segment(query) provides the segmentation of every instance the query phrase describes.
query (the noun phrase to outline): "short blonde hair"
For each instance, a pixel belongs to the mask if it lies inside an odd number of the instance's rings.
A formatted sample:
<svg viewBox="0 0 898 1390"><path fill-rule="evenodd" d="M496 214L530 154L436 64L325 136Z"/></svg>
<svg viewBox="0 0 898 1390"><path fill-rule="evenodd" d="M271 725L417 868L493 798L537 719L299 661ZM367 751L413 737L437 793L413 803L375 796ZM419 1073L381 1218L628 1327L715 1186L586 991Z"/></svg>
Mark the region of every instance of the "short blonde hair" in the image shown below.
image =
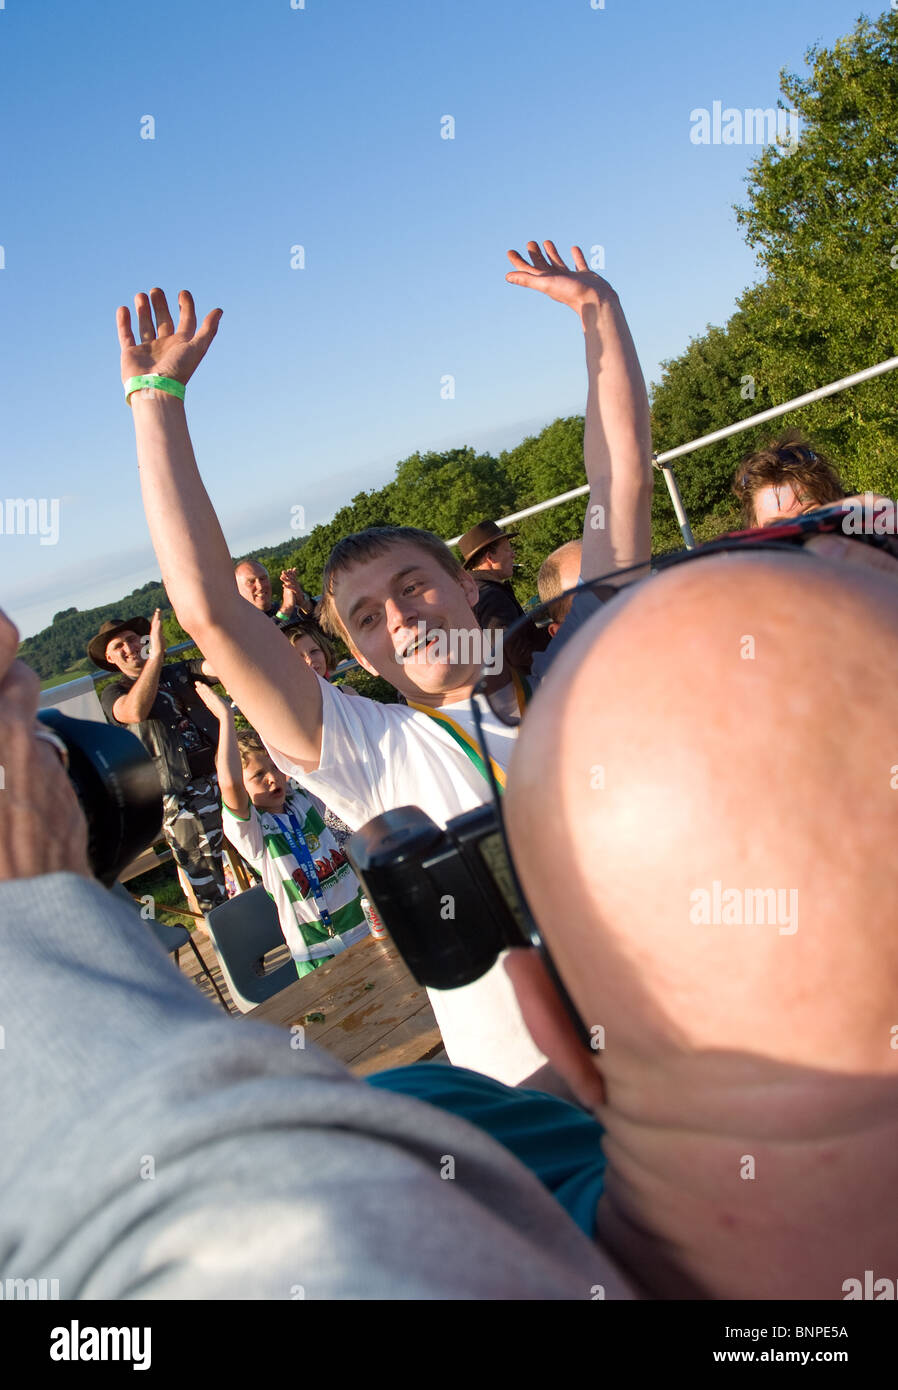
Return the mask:
<svg viewBox="0 0 898 1390"><path fill-rule="evenodd" d="M573 599L572 595L563 600L559 597L563 592L560 560L561 554L577 546L582 552L582 541L577 538L562 544L543 561L537 577L537 585L541 603L548 604L557 598L557 603L552 603L549 612L552 621L559 624L563 623L570 609Z"/></svg>
<svg viewBox="0 0 898 1390"><path fill-rule="evenodd" d="M245 769L251 756L260 754L266 756L270 756L259 735L253 729L247 729L237 732L236 739L237 745L241 760L241 766Z"/></svg>

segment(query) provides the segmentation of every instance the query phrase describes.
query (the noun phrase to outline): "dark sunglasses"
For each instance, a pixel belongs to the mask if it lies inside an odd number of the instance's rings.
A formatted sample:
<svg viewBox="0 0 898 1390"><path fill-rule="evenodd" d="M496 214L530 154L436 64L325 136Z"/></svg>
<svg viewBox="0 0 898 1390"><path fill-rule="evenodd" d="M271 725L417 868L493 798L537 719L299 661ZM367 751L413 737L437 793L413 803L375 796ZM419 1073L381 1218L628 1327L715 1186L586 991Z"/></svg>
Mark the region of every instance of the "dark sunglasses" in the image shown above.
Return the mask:
<svg viewBox="0 0 898 1390"><path fill-rule="evenodd" d="M894 536L847 531L845 520L857 518L857 504L841 502L760 528L728 534L690 550L681 550L626 569L614 571L579 585L534 608L505 630L505 641L528 628L529 624L546 627L566 599L585 607L589 617L631 587L678 565L712 555L760 551L798 553L815 535L843 534L856 543L886 550L896 558L895 576L898 581L898 542ZM582 1021L558 973L521 886L510 848L501 805L503 791L496 780L488 747L480 701L474 697L472 707L477 738L492 797L493 807L510 878L519 901L521 934L529 938L530 945L538 951L562 1003L582 1042L593 1052L599 1051L595 1037ZM483 667L474 690L474 696L482 696L494 719L511 728L521 723L525 710L525 698L519 697L517 711L509 710L508 683L497 692L495 667ZM523 679L515 677L514 686L525 685L524 696L530 694ZM627 574L634 576L627 582L618 582Z"/></svg>

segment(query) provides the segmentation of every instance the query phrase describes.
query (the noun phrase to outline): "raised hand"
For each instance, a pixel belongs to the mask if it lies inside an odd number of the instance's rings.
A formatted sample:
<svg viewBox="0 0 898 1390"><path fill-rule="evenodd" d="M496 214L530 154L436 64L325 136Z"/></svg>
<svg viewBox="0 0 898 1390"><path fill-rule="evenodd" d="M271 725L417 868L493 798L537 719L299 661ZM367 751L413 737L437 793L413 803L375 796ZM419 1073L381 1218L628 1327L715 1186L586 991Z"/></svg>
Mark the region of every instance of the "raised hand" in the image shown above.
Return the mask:
<svg viewBox="0 0 898 1390"><path fill-rule="evenodd" d="M178 298L180 313L177 331L173 326L171 314L163 290L156 288L150 291L149 297L143 292L135 296L140 344L135 342L129 309L123 306L117 310L116 319L121 350L121 369L123 383L133 376L157 373L186 384L195 371L216 334L222 311L216 309L207 314L198 332L193 297L188 291L181 291Z"/></svg>
<svg viewBox="0 0 898 1390"><path fill-rule="evenodd" d="M150 623L149 644L149 656L164 656L166 649L166 643L163 631L160 608L156 608Z"/></svg>
<svg viewBox="0 0 898 1390"><path fill-rule="evenodd" d="M515 269L505 275L507 282L538 290L554 300L567 305L579 313L585 305L616 299L616 295L609 283L590 270L582 251L578 246L572 246L573 270L566 265L551 241L544 241L545 255L537 242L527 242L530 264L515 250L508 251L508 257Z"/></svg>
<svg viewBox="0 0 898 1390"><path fill-rule="evenodd" d="M290 569L282 571L279 577L283 588L283 596L285 603L289 600L295 604L301 599L307 598L299 580L295 568Z"/></svg>
<svg viewBox="0 0 898 1390"><path fill-rule="evenodd" d="M200 698L213 715L221 722L231 720L233 713L230 704L215 691L203 682L197 681L195 685L196 692Z"/></svg>

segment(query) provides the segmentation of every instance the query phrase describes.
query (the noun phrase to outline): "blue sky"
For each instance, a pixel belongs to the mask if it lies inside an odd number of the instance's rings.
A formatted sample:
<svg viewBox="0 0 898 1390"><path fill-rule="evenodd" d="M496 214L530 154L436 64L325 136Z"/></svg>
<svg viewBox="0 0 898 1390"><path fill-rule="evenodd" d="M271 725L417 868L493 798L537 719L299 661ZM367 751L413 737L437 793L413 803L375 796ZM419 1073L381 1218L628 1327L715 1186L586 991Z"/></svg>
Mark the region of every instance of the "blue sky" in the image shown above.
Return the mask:
<svg viewBox="0 0 898 1390"><path fill-rule="evenodd" d="M582 342L574 314L504 280L507 250L533 238L604 247L605 274L621 295L648 380L710 322L722 323L758 270L732 213L756 147L694 145L689 138L693 108L775 106L780 68L803 71L805 49L849 33L860 11L842 0L756 0L750 7L609 0L598 10L587 0L312 0L156 0L152 7L111 1L0 0L0 407L2 450L0 497L59 498L59 541L44 546L37 535L0 535L0 603L28 636L63 608L108 602L158 574L141 508L130 417L121 395L114 313L140 289L193 290L200 316L216 304L225 310L217 341L188 389L189 418L200 465L234 554L287 537L294 505L312 527L361 490L380 486L409 453L465 444L496 451L585 406ZM455 377L455 399L441 399L441 378ZM440 138L445 115L455 118L455 139ZM304 247L305 268L290 268L293 246ZM140 138L145 115L155 121L155 139Z"/></svg>

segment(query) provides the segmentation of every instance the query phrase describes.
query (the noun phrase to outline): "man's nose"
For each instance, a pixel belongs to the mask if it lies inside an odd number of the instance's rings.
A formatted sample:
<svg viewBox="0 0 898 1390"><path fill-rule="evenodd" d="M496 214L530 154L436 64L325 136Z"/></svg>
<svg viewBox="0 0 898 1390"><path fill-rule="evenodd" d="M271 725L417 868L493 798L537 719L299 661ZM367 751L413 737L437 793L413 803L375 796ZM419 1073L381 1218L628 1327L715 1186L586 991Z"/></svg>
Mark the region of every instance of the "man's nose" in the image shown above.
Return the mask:
<svg viewBox="0 0 898 1390"><path fill-rule="evenodd" d="M413 597L401 598L397 600L390 598L386 599L385 612L388 629L392 634L402 627L414 627L417 621L418 615Z"/></svg>

